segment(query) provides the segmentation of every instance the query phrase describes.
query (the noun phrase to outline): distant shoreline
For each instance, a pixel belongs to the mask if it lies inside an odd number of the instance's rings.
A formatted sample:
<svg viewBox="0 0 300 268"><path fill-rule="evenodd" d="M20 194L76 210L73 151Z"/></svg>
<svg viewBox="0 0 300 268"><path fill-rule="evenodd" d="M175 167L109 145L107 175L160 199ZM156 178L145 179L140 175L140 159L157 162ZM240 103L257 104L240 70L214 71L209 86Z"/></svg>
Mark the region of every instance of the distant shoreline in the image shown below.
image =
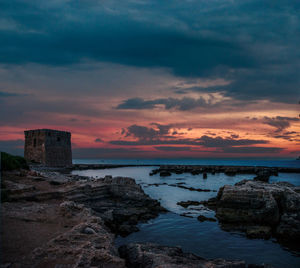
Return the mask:
<svg viewBox="0 0 300 268"><path fill-rule="evenodd" d="M182 169L183 168L187 170L190 169L216 169L222 172L228 169L232 168L237 170L237 174L241 170L245 173L249 172L249 174L253 174L260 170L267 169L276 169L277 172L288 173L300 173L300 168L288 167L280 167L258 166L251 166L229 165L164 165L142 164L73 164L71 170L76 170L99 169L109 169L113 168L134 167L150 167L152 166L163 167L163 169L173 170L178 168Z"/></svg>

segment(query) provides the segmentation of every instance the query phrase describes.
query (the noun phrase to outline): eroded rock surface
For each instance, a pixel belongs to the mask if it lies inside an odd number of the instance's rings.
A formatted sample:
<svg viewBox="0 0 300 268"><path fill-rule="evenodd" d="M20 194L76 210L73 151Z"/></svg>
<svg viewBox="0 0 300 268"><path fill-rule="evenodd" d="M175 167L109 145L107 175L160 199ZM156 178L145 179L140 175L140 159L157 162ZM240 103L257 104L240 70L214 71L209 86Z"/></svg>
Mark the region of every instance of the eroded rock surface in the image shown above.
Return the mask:
<svg viewBox="0 0 300 268"><path fill-rule="evenodd" d="M236 260L225 260L223 259L207 260L196 255L189 253L184 253L181 248L177 247L173 247L163 246L157 244L147 243L143 244L139 243L121 246L119 249L120 256L125 259L128 267L135 268L238 268L257 267L255 268L271 267L266 265L253 265L255 266L247 265L244 261Z"/></svg>
<svg viewBox="0 0 300 268"><path fill-rule="evenodd" d="M123 177L115 177L107 176L104 178L84 183L81 185L77 185L77 187L68 191L65 195L70 200L82 203L91 208L104 220L106 224L113 232L124 236L139 229L135 225L140 221L146 221L159 215L159 213L167 211L162 207L161 207L159 202L151 198L145 194L140 185L136 184L134 179Z"/></svg>
<svg viewBox="0 0 300 268"><path fill-rule="evenodd" d="M217 198L211 201L215 201L216 211L216 216L221 223L237 225L248 226L246 229L250 236L259 236L259 233L265 234L270 232L270 227L275 236L279 237L284 240L293 241L299 241L300 237L300 195L292 185L287 183L274 183L270 184L259 181L246 180L236 184L235 186L226 185L219 190ZM256 227L251 229L249 226ZM264 227L263 229L256 226Z"/></svg>
<svg viewBox="0 0 300 268"><path fill-rule="evenodd" d="M94 267L122 268L126 266L124 260L119 257L113 243L114 241L114 235L106 228L102 219L93 215L90 209L69 201L67 202L63 202L60 206L60 215L69 219L80 217L82 221L71 229L52 239L43 246L35 249L23 262L23 267Z"/></svg>

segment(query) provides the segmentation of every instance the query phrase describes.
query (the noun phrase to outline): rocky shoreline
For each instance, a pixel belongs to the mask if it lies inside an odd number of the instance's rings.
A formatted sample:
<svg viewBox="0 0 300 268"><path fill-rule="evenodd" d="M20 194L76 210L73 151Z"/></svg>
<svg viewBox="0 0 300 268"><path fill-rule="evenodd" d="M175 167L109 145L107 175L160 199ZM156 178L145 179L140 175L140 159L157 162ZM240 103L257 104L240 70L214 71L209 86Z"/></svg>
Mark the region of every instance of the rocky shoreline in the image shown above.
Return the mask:
<svg viewBox="0 0 300 268"><path fill-rule="evenodd" d="M269 175L275 175L280 172L285 173L300 173L300 168L290 167L279 167L257 166L245 166L223 165L166 165L144 164L74 164L70 167L66 168L46 168L49 171L55 171L67 173L73 170L103 169L119 168L126 167L149 167L156 166L160 167L151 172L151 176L152 175L163 172L174 173L179 174L186 173L190 173L196 175L203 173L226 173L227 175L244 174L257 174L260 172L266 172L271 174ZM40 165L33 165L34 170L44 171L45 167Z"/></svg>
<svg viewBox="0 0 300 268"><path fill-rule="evenodd" d="M207 260L193 254L182 252L181 248L150 244L134 244L126 245L118 249L114 245L114 239L116 235L125 236L138 230L137 224L153 218L166 211L158 201L151 199L133 179L124 177L113 178L109 176L98 179L49 171L29 171L23 170L2 173L2 194L6 195L1 207L2 227L1 231L2 259L2 267L179 267L209 267L213 268L246 267L271 267L266 265L248 265L244 261L216 260ZM284 234L286 229L291 227L281 223L281 229ZM293 214L289 213L285 216L287 221ZM222 217L217 216L220 221ZM288 207L287 211L293 208ZM198 221L206 220L202 218Z"/></svg>
<svg viewBox="0 0 300 268"><path fill-rule="evenodd" d="M256 175L256 180L268 181L270 176L278 176L278 172L285 173L300 173L300 168L284 167L277 167L255 166L238 166L216 165L163 165L158 168L151 171L150 176L158 174L162 177L172 176L170 174L178 174L189 173L193 175L197 175L202 174L204 180L207 178L207 174L210 173L213 175L217 173L223 173L229 176L234 176L238 174L252 174Z"/></svg>
<svg viewBox="0 0 300 268"><path fill-rule="evenodd" d="M244 180L235 184L234 186L226 185L220 188L217 197L201 203L215 210L217 218L223 229L228 230L237 229L246 233L249 238L263 238L267 239L271 237L276 237L279 241L288 242L292 244L298 244L300 237L300 188L286 182L268 183L260 181L250 180ZM185 203L182 205L189 205L189 203Z"/></svg>

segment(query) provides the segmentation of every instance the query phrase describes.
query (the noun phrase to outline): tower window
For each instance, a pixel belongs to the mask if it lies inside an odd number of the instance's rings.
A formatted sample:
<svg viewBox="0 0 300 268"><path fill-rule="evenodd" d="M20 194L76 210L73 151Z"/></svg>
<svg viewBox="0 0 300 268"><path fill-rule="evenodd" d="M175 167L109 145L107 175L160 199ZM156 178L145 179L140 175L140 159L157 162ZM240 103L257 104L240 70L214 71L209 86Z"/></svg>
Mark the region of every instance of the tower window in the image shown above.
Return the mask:
<svg viewBox="0 0 300 268"><path fill-rule="evenodd" d="M36 147L36 142L37 142L36 138L34 138L33 143L34 147Z"/></svg>

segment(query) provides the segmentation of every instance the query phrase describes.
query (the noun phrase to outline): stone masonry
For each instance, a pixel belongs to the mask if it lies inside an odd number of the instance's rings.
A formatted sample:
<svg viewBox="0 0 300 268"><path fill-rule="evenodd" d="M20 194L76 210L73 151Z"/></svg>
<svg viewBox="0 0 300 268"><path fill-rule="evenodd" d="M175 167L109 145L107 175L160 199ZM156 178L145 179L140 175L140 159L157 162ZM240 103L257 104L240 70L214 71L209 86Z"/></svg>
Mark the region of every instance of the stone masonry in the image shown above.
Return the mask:
<svg viewBox="0 0 300 268"><path fill-rule="evenodd" d="M24 131L25 135L25 141L24 156L27 161L32 162L40 163L46 166L53 167L67 167L72 165L71 137L71 132L62 131L47 129L38 129L34 130Z"/></svg>

